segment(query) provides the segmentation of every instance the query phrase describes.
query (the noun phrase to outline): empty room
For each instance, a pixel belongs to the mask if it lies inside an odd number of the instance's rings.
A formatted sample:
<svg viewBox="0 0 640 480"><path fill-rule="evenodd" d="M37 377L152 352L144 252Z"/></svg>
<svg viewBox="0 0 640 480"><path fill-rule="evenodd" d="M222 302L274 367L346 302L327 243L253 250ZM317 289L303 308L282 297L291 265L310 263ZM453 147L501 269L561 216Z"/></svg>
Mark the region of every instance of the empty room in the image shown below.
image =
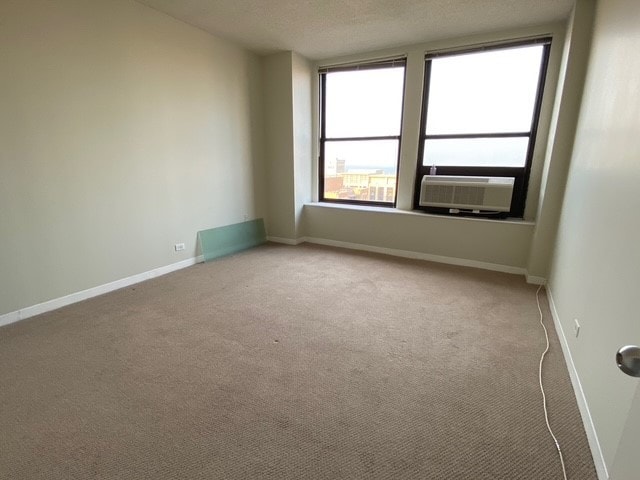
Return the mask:
<svg viewBox="0 0 640 480"><path fill-rule="evenodd" d="M640 478L640 461L633 443L640 431L640 248L640 2L629 0L307 0L0 0L0 479L492 479L631 480Z"/></svg>

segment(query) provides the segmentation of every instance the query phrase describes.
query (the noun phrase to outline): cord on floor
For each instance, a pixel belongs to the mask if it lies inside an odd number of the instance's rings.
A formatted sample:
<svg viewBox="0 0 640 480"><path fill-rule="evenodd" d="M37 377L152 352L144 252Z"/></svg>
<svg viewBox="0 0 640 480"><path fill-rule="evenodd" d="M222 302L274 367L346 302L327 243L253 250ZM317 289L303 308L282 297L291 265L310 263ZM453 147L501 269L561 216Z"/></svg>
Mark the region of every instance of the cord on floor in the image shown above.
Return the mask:
<svg viewBox="0 0 640 480"><path fill-rule="evenodd" d="M540 358L539 367L539 384L542 395L544 414L547 428L555 444L559 457L562 468L563 476L564 480L567 480L567 476L562 452L558 441L550 425L548 414L546 397L542 380L542 370L544 358L550 348L548 333L543 321L543 314L540 306L539 293L542 288L541 284L536 291L536 300L540 318L540 323L544 331L546 343L546 347Z"/></svg>

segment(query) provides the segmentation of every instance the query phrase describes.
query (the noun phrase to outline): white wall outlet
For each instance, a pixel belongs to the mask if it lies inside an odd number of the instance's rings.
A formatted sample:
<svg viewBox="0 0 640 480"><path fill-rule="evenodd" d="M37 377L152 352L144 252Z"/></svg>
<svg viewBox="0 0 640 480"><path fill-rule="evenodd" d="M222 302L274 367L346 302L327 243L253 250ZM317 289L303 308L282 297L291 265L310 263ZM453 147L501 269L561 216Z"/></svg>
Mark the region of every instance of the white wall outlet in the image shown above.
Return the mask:
<svg viewBox="0 0 640 480"><path fill-rule="evenodd" d="M249 219L249 215L247 214L245 214L243 215L244 221L248 221Z"/></svg>
<svg viewBox="0 0 640 480"><path fill-rule="evenodd" d="M178 243L174 245L174 248L176 252L185 250L185 244L183 243Z"/></svg>
<svg viewBox="0 0 640 480"><path fill-rule="evenodd" d="M574 319L574 322L573 329L576 339L579 335L580 329L580 325L578 321L578 319Z"/></svg>

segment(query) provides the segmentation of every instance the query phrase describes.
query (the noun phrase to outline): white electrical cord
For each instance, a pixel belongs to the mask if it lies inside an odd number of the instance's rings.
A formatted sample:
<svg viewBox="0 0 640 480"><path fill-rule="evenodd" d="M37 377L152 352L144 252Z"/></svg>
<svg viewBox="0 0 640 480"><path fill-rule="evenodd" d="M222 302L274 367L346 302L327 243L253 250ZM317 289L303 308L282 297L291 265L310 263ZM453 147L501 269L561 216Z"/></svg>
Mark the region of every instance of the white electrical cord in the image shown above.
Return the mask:
<svg viewBox="0 0 640 480"><path fill-rule="evenodd" d="M539 369L539 381L540 389L542 394L544 414L547 428L550 434L553 439L558 452L559 457L562 468L563 476L564 480L567 480L567 476L562 452L558 441L550 426L547 407L546 397L542 381L542 369L544 358L550 347L548 333L543 321L543 314L540 306L539 295L542 285L540 285L536 292L536 300L540 318L540 324L541 324L545 334L546 343L546 347L540 358Z"/></svg>

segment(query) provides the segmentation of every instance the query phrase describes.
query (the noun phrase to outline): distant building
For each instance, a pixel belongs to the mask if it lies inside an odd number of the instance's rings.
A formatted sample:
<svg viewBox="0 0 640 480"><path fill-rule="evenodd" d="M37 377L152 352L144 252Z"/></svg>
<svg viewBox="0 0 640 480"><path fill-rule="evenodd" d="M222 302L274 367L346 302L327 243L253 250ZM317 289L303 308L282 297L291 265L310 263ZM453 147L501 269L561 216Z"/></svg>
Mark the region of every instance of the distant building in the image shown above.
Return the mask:
<svg viewBox="0 0 640 480"><path fill-rule="evenodd" d="M346 160L334 158L335 159L327 159L325 165L324 188L324 197L330 199L352 199L353 195L352 192L346 191L343 185L343 175L346 169Z"/></svg>
<svg viewBox="0 0 640 480"><path fill-rule="evenodd" d="M344 171L344 160L336 160L330 167L342 170L338 173L330 175L328 170L325 170L324 187L324 197L328 199L342 199L384 202L392 203L395 199L396 187L396 174L385 174L382 169L374 170L363 170L353 169L348 171Z"/></svg>
<svg viewBox="0 0 640 480"><path fill-rule="evenodd" d="M343 177L336 175L334 176L328 176L330 177L325 176L324 182L325 196L327 192L337 192L343 188Z"/></svg>
<svg viewBox="0 0 640 480"><path fill-rule="evenodd" d="M327 159L325 163L325 177L336 176L346 171L346 160L340 159L334 158L336 159Z"/></svg>
<svg viewBox="0 0 640 480"><path fill-rule="evenodd" d="M347 187L356 188L360 188L365 189L369 187L369 177L377 174L381 174L384 172L381 170L374 170L376 171L368 170L350 170L343 174L343 186Z"/></svg>
<svg viewBox="0 0 640 480"><path fill-rule="evenodd" d="M369 195L368 200L373 201L394 202L395 198L396 184L396 175L379 173L377 174L369 175L368 194Z"/></svg>

